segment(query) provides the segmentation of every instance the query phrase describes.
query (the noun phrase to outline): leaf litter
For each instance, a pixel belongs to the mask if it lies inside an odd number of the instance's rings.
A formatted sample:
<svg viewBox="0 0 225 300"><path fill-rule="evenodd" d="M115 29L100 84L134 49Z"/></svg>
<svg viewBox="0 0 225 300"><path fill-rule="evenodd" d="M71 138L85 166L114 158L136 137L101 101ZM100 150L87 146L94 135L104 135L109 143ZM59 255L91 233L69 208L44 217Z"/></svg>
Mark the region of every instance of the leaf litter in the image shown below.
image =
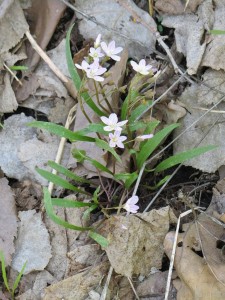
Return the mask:
<svg viewBox="0 0 225 300"><path fill-rule="evenodd" d="M188 1L186 10L183 2L176 0L167 0L166 4L158 0L155 7L167 14L163 16L162 24L175 29L176 49L186 57L189 75L201 71L202 66L210 67L203 74L203 80L208 86L198 83L188 87L178 101L170 97L157 108L162 114L162 119L167 123L175 122L182 117L183 129L186 121L190 116L192 124L202 111L219 100L223 91L223 64L222 60L224 41L220 36L207 36L207 29L224 29L225 25L217 20L223 20L224 6L222 2L217 0L213 10L212 1ZM20 224L18 239L14 242L22 248L27 243L30 247L30 256L34 255L31 241L35 230L38 236L42 230L48 245L48 255L43 255L36 266L28 266L30 271L35 270L36 274L24 275L34 278L34 285L30 283L18 299L70 299L74 299L74 291L79 299L97 299L102 294L102 287L99 283L107 273L109 265L103 251L89 242L87 235L64 230L46 219L42 221L39 213L29 210L37 207L41 204L35 202L22 206L23 211L19 213L22 222L31 222L35 228L32 232L32 237L25 242L22 237ZM163 214L163 209L128 217L116 216L106 221L104 231L111 240L110 246L105 249L109 260L117 273L127 276L142 274L149 275L142 283L137 282L136 287L140 297L147 297L153 293L163 297L165 289L165 280L157 287L156 281L162 276L160 272L149 274L152 267L161 268L163 253L162 243L170 225L168 210ZM210 292L215 298L222 299L223 288L218 281L224 281L223 262L221 247L223 240L223 228L202 215L199 220L199 230L202 246L197 239L195 225L191 225L184 235L182 247L178 247L175 266L180 279L175 280L174 284L178 291L177 299L196 299L201 295L208 296ZM96 23L76 13L80 21L78 26L82 35L87 39L96 37L96 32L102 32L104 39L114 39L129 50L129 55L135 59L153 53L156 37L141 24L137 22L115 1L101 1L93 8L93 4L76 1L75 7L89 15L94 15ZM41 180L34 173L34 167L40 164L40 155L43 163L50 159L54 159L52 148L54 141L50 136L24 126L29 118L19 114L16 121L11 117L4 122L5 136L2 130L1 148L4 158L8 151L7 165L0 158L0 166L7 176L21 181L28 178L35 181ZM51 121L64 123L67 113L74 103L63 86L42 62L23 87L23 93L19 97L19 89L14 96L9 79L9 74L5 75L8 81L7 93L9 101L1 101L0 112L10 112L17 108L18 104L28 107L46 114ZM210 144L223 141L223 119L212 113L209 117L185 135L183 140L179 139L175 147L175 153L181 144L182 149L202 139L207 132L204 128L214 127L209 133L209 139L204 138L203 143ZM191 165L205 171L214 172L224 163L221 159L223 149L219 149L210 156L205 155L197 160L192 160ZM53 61L64 64L60 68L66 76L70 75L65 67L64 40L57 48L48 53ZM70 209L59 209L56 214L84 227L83 210L76 214L71 213ZM118 284L119 288L118 293L122 299L133 299L133 292L127 279L123 278ZM126 1L136 13L156 28L156 24L148 14L134 6L132 1ZM16 61L26 57L18 52L16 58L11 53L1 54L5 61ZM165 251L169 255L171 251L173 235L169 234L165 241ZM192 250L201 251L201 245L212 270L207 269L204 260ZM198 281L197 272L203 272L205 281L213 284L217 289ZM120 19L110 22L107 13L113 14L109 7L113 7ZM61 2L61 9L48 30L52 31L65 7ZM22 261L27 258L20 253L20 262L13 263L15 268L20 272ZM96 159L108 164L108 158L96 152ZM115 287L111 282L108 292L108 297L114 297ZM76 123L85 127L78 109ZM51 32L43 36L45 47L50 39ZM95 172L88 167L85 173L95 177ZM219 203L220 195L214 191L214 202ZM36 55L27 55L30 61L35 58L34 67L38 60ZM108 29L100 30L98 23L103 23ZM10 217L10 221L18 218L14 210L14 217ZM10 154L13 162L8 168ZM144 288L144 283L148 282L149 290ZM121 69L125 73L126 61ZM159 213L160 219L151 215ZM15 201L11 190L9 196ZM210 89L215 86L220 92ZM191 138L191 134L196 135L196 140ZM15 144L10 143L10 139L15 139ZM117 70L114 74L120 80ZM223 102L219 108L224 111ZM47 153L47 148L51 148L51 153ZM121 41L121 35L127 35ZM136 45L132 40L135 35ZM118 228L122 221L123 228ZM160 228L155 235L155 228ZM141 256L141 251L148 252ZM29 229L25 235L30 236ZM39 148L38 156L34 155ZM23 37L20 35L16 43ZM12 237L16 236L16 228ZM11 252L15 251L12 244ZM24 199L30 199L28 194ZM78 286L83 284L83 290ZM131 32L127 30L127 23ZM37 191L37 198L41 194ZM55 144L57 149L58 139ZM9 184L4 183L4 188ZM129 220L130 224L124 224Z"/></svg>

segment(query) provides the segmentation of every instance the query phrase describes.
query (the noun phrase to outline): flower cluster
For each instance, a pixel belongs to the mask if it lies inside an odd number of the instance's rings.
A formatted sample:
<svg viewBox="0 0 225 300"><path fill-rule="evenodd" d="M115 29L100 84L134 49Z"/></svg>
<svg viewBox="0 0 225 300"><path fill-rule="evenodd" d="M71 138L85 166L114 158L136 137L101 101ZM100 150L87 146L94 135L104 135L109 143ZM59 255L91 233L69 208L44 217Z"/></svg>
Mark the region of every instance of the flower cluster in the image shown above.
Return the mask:
<svg viewBox="0 0 225 300"><path fill-rule="evenodd" d="M101 76L108 70L102 66L101 63L105 62L109 59L112 59L116 61L120 61L120 56L117 55L124 49L121 47L116 47L115 41L111 41L108 45L103 41L101 43L101 34L99 34L96 39L94 43L94 47L91 47L89 51L89 55L87 59L82 61L81 65L75 64L76 68L83 70L86 74L88 78L92 78L96 81L104 81L104 77ZM133 69L138 73L145 75L149 74L150 70L155 73L154 77L158 77L159 71L151 65L147 64L145 60L141 59L139 63L132 61L130 62Z"/></svg>
<svg viewBox="0 0 225 300"><path fill-rule="evenodd" d="M110 132L109 135L109 146L114 148L115 147L124 148L124 144L122 143L128 138L125 136L121 136L122 128L122 126L126 124L129 121L127 120L119 122L118 123L118 118L116 114L115 113L111 113L108 118L103 116L104 117L101 117L102 122L107 125L103 129L108 132ZM114 131L114 133L111 133L111 131Z"/></svg>
<svg viewBox="0 0 225 300"><path fill-rule="evenodd" d="M87 59L82 61L81 65L77 64L74 65L79 69L83 70L85 72L87 77L95 80L96 81L104 81L104 77L100 76L102 75L108 70L102 66L100 61L104 58L105 63L108 59L112 59L116 61L120 61L120 57L116 54L118 54L124 49L121 47L116 47L115 45L115 41L111 41L108 45L104 42L101 42L101 34L99 34L94 43L94 47L90 47L89 55ZM101 52L103 51L104 53Z"/></svg>

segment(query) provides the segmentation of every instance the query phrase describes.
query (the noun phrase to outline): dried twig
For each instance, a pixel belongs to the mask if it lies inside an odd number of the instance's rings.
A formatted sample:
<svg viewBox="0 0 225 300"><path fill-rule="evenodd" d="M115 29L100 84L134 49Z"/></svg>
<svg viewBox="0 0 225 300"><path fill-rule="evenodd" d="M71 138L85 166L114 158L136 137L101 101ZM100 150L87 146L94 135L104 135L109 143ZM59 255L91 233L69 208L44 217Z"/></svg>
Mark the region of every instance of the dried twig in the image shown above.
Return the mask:
<svg viewBox="0 0 225 300"><path fill-rule="evenodd" d="M134 287L131 279L129 278L131 277L127 277L128 280L134 293L137 300L140 300L139 296L138 296L136 291Z"/></svg>
<svg viewBox="0 0 225 300"><path fill-rule="evenodd" d="M3 64L4 66L7 70L18 83L22 86L22 83L18 78L12 71L4 62Z"/></svg>
<svg viewBox="0 0 225 300"><path fill-rule="evenodd" d="M55 74L63 83L66 87L70 94L75 100L77 96L77 91L71 79L67 78L57 67L47 55L36 42L28 30L26 33L27 38L31 44L34 49L48 65L49 67Z"/></svg>
<svg viewBox="0 0 225 300"><path fill-rule="evenodd" d="M62 156L64 149L66 141L66 138L62 137L64 138L61 138L58 150L56 155L55 162L59 164L61 161ZM68 129L69 129L70 126L74 119L74 112L76 111L77 105L74 105L70 110L65 124L65 128ZM52 182L50 182L48 188L50 194L52 194L52 192L54 187L54 183ZM52 172L52 174L57 174L57 171L54 169Z"/></svg>
<svg viewBox="0 0 225 300"><path fill-rule="evenodd" d="M101 295L100 300L105 300L107 295L108 285L109 287L109 282L110 282L113 270L113 268L111 265L110 267L107 278L106 282Z"/></svg>
<svg viewBox="0 0 225 300"><path fill-rule="evenodd" d="M178 219L176 230L174 238L173 246L171 255L170 260L169 272L168 273L166 289L165 294L165 298L163 299L167 300L169 295L171 280L174 263L175 256L176 252L177 242L179 232L180 222L181 218L193 212L193 210L192 209L180 214L180 215ZM199 209L197 206L194 210Z"/></svg>

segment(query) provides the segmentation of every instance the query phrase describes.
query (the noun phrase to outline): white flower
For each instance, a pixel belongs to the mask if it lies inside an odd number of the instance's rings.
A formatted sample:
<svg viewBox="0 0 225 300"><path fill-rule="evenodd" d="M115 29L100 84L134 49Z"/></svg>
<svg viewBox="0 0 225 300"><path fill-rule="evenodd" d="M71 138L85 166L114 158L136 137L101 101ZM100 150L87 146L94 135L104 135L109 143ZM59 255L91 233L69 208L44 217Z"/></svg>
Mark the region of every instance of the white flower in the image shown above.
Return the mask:
<svg viewBox="0 0 225 300"><path fill-rule="evenodd" d="M109 133L109 137L110 141L109 142L109 146L113 148L117 146L117 147L122 148L124 148L123 140L124 141L128 138L125 136L120 136L121 132L122 131L116 131L113 133Z"/></svg>
<svg viewBox="0 0 225 300"><path fill-rule="evenodd" d="M153 68L152 67L151 65L146 65L146 62L143 58L139 63L138 65L136 62L132 61L130 62L134 70L139 73L143 75L147 75L149 74L149 70Z"/></svg>
<svg viewBox="0 0 225 300"><path fill-rule="evenodd" d="M101 38L101 34L98 34L98 35L94 43L94 48L98 48L100 45Z"/></svg>
<svg viewBox="0 0 225 300"><path fill-rule="evenodd" d="M109 57L116 61L120 61L120 57L117 55L115 55L119 53L124 49L121 47L117 47L116 49L115 45L115 41L111 41L108 45L107 47L107 44L105 42L101 42L101 46L103 50L106 54Z"/></svg>
<svg viewBox="0 0 225 300"><path fill-rule="evenodd" d="M91 47L90 50L90 51L89 55L95 60L100 60L98 59L104 56L104 55L105 54L101 53L101 48L99 47L100 48L95 48Z"/></svg>
<svg viewBox="0 0 225 300"><path fill-rule="evenodd" d="M137 196L131 196L133 197L129 198L123 208L128 212L133 213L137 213L137 212L139 208L139 206L138 205L134 205L139 201L139 197Z"/></svg>
<svg viewBox="0 0 225 300"><path fill-rule="evenodd" d="M149 134L145 135L137 136L136 139L138 141L144 141L144 140L152 138L154 135L152 134Z"/></svg>
<svg viewBox="0 0 225 300"><path fill-rule="evenodd" d="M107 125L109 126L105 126L104 129L106 131L122 131L121 125L122 126L124 125L129 121L127 120L119 122L118 123L118 118L116 114L114 113L113 113L109 115L109 118L102 116L104 117L101 117L102 122Z"/></svg>
<svg viewBox="0 0 225 300"><path fill-rule="evenodd" d="M82 70L86 72L89 68L90 70L90 66L84 59L81 64L82 65L76 64L75 65L77 68Z"/></svg>
<svg viewBox="0 0 225 300"><path fill-rule="evenodd" d="M95 80L96 81L104 81L104 78L98 75L101 75L106 72L107 69L100 66L98 61L97 60L95 61L91 64L87 70L85 70L86 72L87 77Z"/></svg>

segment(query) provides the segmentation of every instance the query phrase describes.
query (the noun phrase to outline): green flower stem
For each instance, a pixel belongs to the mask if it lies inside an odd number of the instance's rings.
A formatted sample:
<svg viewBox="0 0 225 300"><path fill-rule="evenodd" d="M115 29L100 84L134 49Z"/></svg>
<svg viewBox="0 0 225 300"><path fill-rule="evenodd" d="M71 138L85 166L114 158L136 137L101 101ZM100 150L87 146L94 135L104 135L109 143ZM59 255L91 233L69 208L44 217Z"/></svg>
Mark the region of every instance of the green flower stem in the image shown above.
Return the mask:
<svg viewBox="0 0 225 300"><path fill-rule="evenodd" d="M108 106L108 107L110 111L110 112L114 112L113 111L112 107L108 100L104 91L104 89L101 83L99 81L99 85L102 91L102 94L105 101Z"/></svg>
<svg viewBox="0 0 225 300"><path fill-rule="evenodd" d="M96 93L97 102L100 107L108 114L109 114L109 111L102 105L101 105L99 97L99 94L95 80L93 80Z"/></svg>

